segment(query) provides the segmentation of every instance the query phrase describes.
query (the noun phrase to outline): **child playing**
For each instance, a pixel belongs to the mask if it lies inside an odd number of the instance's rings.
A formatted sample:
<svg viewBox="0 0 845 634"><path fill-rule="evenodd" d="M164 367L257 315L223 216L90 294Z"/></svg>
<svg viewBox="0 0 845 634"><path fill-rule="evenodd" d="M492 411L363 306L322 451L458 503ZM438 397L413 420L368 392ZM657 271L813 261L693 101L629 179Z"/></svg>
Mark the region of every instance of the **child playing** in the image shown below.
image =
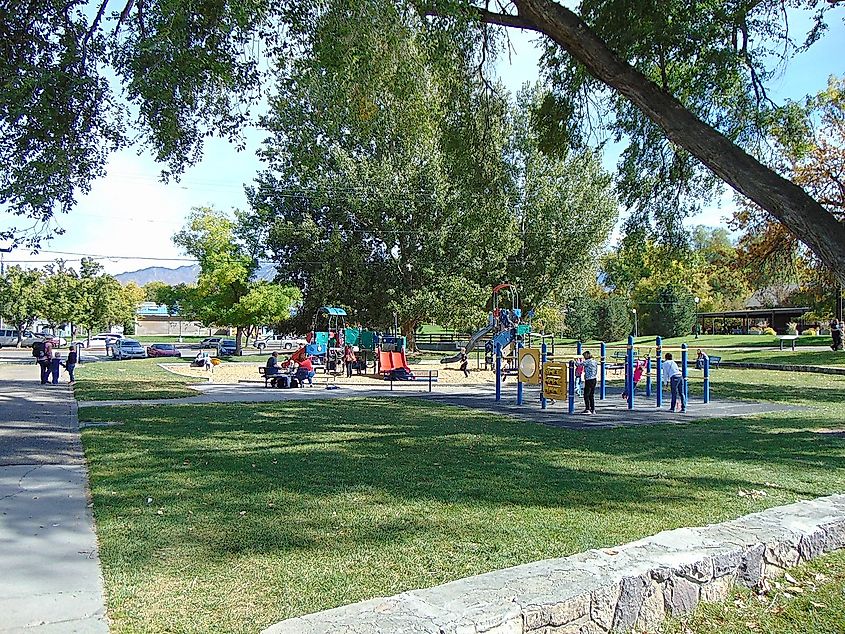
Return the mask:
<svg viewBox="0 0 845 634"><path fill-rule="evenodd" d="M633 379L633 386L635 393L638 384L644 373L646 369L647 363L647 359L639 359L634 362ZM623 399L627 400L628 398L627 387L626 390L622 395Z"/></svg>

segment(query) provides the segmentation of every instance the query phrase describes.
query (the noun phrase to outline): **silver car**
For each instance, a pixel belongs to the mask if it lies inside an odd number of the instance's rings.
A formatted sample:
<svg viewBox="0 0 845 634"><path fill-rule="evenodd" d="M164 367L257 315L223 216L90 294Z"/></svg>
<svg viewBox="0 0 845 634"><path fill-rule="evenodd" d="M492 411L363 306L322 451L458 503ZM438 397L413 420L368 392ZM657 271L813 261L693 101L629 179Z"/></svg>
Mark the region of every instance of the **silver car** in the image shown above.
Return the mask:
<svg viewBox="0 0 845 634"><path fill-rule="evenodd" d="M267 349L273 349L290 351L305 346L307 342L303 339L284 335L271 335L266 337L255 339L254 346L260 351Z"/></svg>
<svg viewBox="0 0 845 634"><path fill-rule="evenodd" d="M111 343L109 348L111 353L112 358L120 360L127 359L146 358L146 352L144 348L138 341L132 339L122 338Z"/></svg>

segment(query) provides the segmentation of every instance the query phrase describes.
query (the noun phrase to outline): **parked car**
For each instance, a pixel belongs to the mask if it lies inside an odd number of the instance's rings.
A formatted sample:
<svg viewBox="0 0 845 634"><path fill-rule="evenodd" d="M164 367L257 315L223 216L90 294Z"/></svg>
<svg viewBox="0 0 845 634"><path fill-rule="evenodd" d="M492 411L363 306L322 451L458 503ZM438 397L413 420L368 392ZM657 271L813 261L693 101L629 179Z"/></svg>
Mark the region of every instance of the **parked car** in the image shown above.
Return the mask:
<svg viewBox="0 0 845 634"><path fill-rule="evenodd" d="M104 347L108 346L110 343L124 338L122 334L118 333L99 333L96 335L91 337L90 340L89 347L103 346Z"/></svg>
<svg viewBox="0 0 845 634"><path fill-rule="evenodd" d="M2 329L0 332L0 349L4 346L13 346L17 345L18 335L18 331L10 329Z"/></svg>
<svg viewBox="0 0 845 634"><path fill-rule="evenodd" d="M121 360L126 359L146 358L146 352L139 342L135 340L126 338L121 338L113 341L109 344L109 348L112 358Z"/></svg>
<svg viewBox="0 0 845 634"><path fill-rule="evenodd" d="M222 337L208 337L201 340L199 344L200 348L210 348L217 347L219 343L222 339Z"/></svg>
<svg viewBox="0 0 845 634"><path fill-rule="evenodd" d="M181 352L176 348L175 344L159 343L148 345L146 351L148 357L181 357Z"/></svg>
<svg viewBox="0 0 845 634"><path fill-rule="evenodd" d="M219 357L226 356L231 356L235 354L236 350L236 341L233 339L223 339L221 338L216 346L217 348L217 354Z"/></svg>
<svg viewBox="0 0 845 634"><path fill-rule="evenodd" d="M47 342L48 341L55 347L63 347L67 345L67 341L65 338L47 333L36 333L32 335L33 342L34 341L38 340ZM31 344L26 344L31 346Z"/></svg>
<svg viewBox="0 0 845 634"><path fill-rule="evenodd" d="M260 351L267 349L276 349L290 351L302 347L308 343L303 339L291 337L286 335L272 335L265 337L255 339L254 346Z"/></svg>

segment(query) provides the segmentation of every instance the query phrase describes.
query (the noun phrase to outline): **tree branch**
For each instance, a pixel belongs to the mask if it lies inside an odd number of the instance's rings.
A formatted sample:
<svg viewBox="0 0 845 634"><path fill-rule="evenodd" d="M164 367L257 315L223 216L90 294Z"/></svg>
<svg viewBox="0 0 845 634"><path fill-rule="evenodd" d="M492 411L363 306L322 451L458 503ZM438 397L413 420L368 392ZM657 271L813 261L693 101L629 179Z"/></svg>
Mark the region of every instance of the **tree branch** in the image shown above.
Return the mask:
<svg viewBox="0 0 845 634"><path fill-rule="evenodd" d="M517 15L492 12L486 9L479 8L475 8L474 11L482 22L500 26L530 30L538 32L543 32L534 25Z"/></svg>

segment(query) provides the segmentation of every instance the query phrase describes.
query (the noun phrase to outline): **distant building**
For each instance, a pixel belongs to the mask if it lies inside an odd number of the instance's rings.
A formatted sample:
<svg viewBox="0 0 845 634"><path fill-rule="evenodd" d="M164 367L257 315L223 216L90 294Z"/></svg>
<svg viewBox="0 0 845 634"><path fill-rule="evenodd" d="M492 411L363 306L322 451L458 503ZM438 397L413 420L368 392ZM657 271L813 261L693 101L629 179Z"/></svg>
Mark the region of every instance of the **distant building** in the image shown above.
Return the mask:
<svg viewBox="0 0 845 634"><path fill-rule="evenodd" d="M167 335L171 336L190 335L202 335L206 336L216 334L220 329L214 326L210 327L203 326L199 321L185 320L179 315L169 315L166 306L156 304L152 302L143 302L136 311L136 323L135 334L141 336L154 336ZM224 333L228 334L228 330L224 329Z"/></svg>

